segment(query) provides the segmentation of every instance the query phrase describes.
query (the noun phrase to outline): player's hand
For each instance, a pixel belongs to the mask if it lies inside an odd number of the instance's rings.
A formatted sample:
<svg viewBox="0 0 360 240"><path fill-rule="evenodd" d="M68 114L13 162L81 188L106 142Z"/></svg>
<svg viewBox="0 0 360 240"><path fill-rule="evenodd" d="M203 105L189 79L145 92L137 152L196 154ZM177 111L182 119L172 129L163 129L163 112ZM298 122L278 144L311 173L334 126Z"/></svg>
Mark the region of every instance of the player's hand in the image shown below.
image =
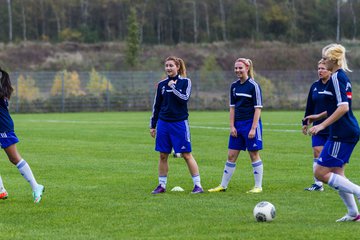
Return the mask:
<svg viewBox="0 0 360 240"><path fill-rule="evenodd" d="M324 126L321 124L314 126L313 127L309 129L309 134L311 135L315 135L319 132L324 129Z"/></svg>
<svg viewBox="0 0 360 240"><path fill-rule="evenodd" d="M230 127L230 132L231 136L236 137L237 137L237 131L235 127Z"/></svg>
<svg viewBox="0 0 360 240"><path fill-rule="evenodd" d="M257 129L251 129L248 135L249 140L250 139L253 139L255 136L255 132L256 134L255 130Z"/></svg>
<svg viewBox="0 0 360 240"><path fill-rule="evenodd" d="M308 126L307 125L303 125L302 128L302 133L305 135L309 134L308 133Z"/></svg>
<svg viewBox="0 0 360 240"><path fill-rule="evenodd" d="M152 128L150 130L150 134L154 139L156 135L156 129Z"/></svg>
<svg viewBox="0 0 360 240"><path fill-rule="evenodd" d="M309 125L313 123L313 122L318 120L321 119L320 114L314 114L312 115L307 116L303 119L303 123L304 122L308 123L305 125Z"/></svg>
<svg viewBox="0 0 360 240"><path fill-rule="evenodd" d="M172 88L172 86L176 84L176 81L172 80L171 79L168 83L168 86Z"/></svg>

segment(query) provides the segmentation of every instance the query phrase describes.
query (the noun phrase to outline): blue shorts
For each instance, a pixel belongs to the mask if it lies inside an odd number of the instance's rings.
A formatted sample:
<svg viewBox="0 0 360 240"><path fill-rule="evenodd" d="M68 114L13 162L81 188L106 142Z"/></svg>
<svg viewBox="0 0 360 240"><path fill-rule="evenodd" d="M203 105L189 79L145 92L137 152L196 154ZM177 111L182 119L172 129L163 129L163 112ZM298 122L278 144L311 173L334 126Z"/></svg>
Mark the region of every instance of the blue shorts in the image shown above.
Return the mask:
<svg viewBox="0 0 360 240"><path fill-rule="evenodd" d="M187 120L176 122L167 122L159 119L157 124L156 135L156 143L155 150L160 152L167 153L171 153L172 147L175 153L185 153L193 151L191 147L190 132L189 125Z"/></svg>
<svg viewBox="0 0 360 240"><path fill-rule="evenodd" d="M317 163L318 164L325 167L342 167L349 162L350 157L356 145L356 143L352 143L340 142L330 140L326 142L318 160Z"/></svg>
<svg viewBox="0 0 360 240"><path fill-rule="evenodd" d="M328 135L312 135L312 147L320 146L324 146L328 138Z"/></svg>
<svg viewBox="0 0 360 240"><path fill-rule="evenodd" d="M255 137L251 139L247 138L252 125L253 121L251 118L250 120L238 121L235 122L235 127L237 131L237 137L234 137L230 135L229 140L228 148L231 149L237 150L241 150L245 151L246 149L249 151L254 151L261 150L262 148L262 124L260 119L257 127Z"/></svg>
<svg viewBox="0 0 360 240"><path fill-rule="evenodd" d="M0 133L0 144L1 148L5 149L6 148L10 146L19 142L19 140L16 135L15 132L7 132L5 133Z"/></svg>

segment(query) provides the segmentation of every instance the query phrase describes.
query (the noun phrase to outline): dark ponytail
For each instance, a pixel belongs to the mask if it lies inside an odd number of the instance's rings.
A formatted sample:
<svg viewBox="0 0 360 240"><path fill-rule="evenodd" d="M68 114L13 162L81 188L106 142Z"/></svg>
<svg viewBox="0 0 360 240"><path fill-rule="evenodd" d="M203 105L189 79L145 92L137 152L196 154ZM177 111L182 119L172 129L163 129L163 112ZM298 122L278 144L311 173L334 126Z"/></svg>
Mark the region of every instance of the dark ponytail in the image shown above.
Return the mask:
<svg viewBox="0 0 360 240"><path fill-rule="evenodd" d="M1 75L0 84L0 98L5 98L10 99L12 93L14 89L13 88L11 85L11 83L10 78L8 73L0 68Z"/></svg>

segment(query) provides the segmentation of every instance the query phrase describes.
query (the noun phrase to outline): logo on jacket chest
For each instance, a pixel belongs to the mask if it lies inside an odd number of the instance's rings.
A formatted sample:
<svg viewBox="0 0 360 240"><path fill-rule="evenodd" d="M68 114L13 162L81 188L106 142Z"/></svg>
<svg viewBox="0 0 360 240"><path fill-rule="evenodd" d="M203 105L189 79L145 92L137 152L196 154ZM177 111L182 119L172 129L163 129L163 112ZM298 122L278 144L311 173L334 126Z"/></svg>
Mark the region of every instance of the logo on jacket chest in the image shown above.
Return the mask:
<svg viewBox="0 0 360 240"><path fill-rule="evenodd" d="M161 94L164 95L165 92L173 92L173 89L166 89L166 86L163 86L161 90ZM182 93L182 89L178 89L180 90L176 90Z"/></svg>

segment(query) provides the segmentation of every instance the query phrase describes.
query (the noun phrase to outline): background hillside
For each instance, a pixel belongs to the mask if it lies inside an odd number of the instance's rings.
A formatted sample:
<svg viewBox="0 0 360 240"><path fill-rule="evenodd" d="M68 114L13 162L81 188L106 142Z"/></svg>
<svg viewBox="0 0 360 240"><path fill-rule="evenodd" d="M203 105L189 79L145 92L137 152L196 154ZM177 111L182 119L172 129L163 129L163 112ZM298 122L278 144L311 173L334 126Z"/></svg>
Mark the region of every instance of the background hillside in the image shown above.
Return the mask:
<svg viewBox="0 0 360 240"><path fill-rule="evenodd" d="M307 44L292 44L277 42L234 41L232 42L222 42L195 44L189 43L184 43L171 46L167 45L142 45L139 57L139 63L136 70L145 71L161 71L163 67L163 60L170 55L175 55L181 57L185 60L188 70L192 71L201 69L209 58L215 59L210 67L216 70L232 70L232 66L235 59L241 56L252 59L254 63L255 70L312 70L316 68L316 64L321 56L321 48L332 41L326 41ZM108 42L92 44L70 42L54 43L28 42L29 41L16 44L0 44L0 66L9 71L55 71L67 69L67 70L88 71L94 68L100 71L127 71L125 60L126 42ZM348 51L348 58L349 64L352 69L360 69L360 43L357 41L342 41Z"/></svg>
<svg viewBox="0 0 360 240"><path fill-rule="evenodd" d="M0 3L0 66L10 71L51 71L66 70L88 71L94 68L101 71L153 71L161 69L164 58L170 55L182 57L191 71L202 69L211 70L231 70L234 60L240 56L250 58L254 61L255 70L306 70L315 69L322 47L330 42L340 42L346 46L349 51L348 57L351 69L360 69L359 39L358 22L360 22L360 1L330 0L310 0L306 1L290 0L201 0L70 0L26 0L7 0Z"/></svg>

